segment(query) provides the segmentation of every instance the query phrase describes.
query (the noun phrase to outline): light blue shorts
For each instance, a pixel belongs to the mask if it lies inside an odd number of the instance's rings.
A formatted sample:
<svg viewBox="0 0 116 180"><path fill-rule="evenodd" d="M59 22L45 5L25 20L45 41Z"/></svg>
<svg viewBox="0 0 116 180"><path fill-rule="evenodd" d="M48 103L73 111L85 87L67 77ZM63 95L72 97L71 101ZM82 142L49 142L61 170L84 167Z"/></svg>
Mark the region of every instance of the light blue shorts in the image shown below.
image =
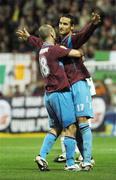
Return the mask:
<svg viewBox="0 0 116 180"><path fill-rule="evenodd" d="M70 91L68 92L60 92L46 93L45 96L45 106L46 106L49 117L49 123L50 127L54 127L65 128L72 124L76 122L76 118L74 108L72 97L72 95Z"/></svg>
<svg viewBox="0 0 116 180"><path fill-rule="evenodd" d="M86 80L83 80L79 81L75 83L71 86L72 95L75 109L76 117L83 117L92 118L94 116L93 113L92 103L92 99L90 91L90 88Z"/></svg>

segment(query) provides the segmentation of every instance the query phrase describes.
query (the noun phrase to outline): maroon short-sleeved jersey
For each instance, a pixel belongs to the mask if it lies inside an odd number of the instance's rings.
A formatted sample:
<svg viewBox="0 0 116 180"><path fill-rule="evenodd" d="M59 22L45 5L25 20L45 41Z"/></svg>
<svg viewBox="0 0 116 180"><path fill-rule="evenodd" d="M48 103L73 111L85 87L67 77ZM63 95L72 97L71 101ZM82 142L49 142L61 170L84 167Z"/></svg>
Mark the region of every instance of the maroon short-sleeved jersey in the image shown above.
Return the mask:
<svg viewBox="0 0 116 180"><path fill-rule="evenodd" d="M63 67L59 62L59 58L63 57L69 54L70 50L70 49L65 48L61 47L58 45L45 45L43 44L41 49L39 53L39 59L40 69L45 82L45 88L47 92L61 91L62 90L65 88L69 88L70 84L69 83Z"/></svg>

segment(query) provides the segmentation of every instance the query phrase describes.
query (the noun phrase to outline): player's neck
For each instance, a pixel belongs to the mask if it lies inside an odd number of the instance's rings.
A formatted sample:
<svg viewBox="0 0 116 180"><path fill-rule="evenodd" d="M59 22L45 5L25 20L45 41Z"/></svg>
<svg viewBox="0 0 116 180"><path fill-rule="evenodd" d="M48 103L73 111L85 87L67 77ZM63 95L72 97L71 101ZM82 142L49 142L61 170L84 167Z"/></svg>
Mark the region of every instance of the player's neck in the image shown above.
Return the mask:
<svg viewBox="0 0 116 180"><path fill-rule="evenodd" d="M53 45L55 44L54 39L50 37L49 39L48 37L44 43L48 44Z"/></svg>
<svg viewBox="0 0 116 180"><path fill-rule="evenodd" d="M63 38L70 36L72 33L72 31L71 31L68 33L60 36Z"/></svg>

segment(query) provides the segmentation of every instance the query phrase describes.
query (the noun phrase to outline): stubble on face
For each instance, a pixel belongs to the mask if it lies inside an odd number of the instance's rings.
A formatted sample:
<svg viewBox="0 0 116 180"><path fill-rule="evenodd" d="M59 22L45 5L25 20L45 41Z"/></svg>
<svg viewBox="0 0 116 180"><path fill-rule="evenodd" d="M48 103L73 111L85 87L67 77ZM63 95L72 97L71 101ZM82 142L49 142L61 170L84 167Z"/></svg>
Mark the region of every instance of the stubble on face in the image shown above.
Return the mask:
<svg viewBox="0 0 116 180"><path fill-rule="evenodd" d="M61 17L59 23L59 34L64 36L65 35L69 34L71 31L71 25L70 20L71 22L70 18L65 17Z"/></svg>

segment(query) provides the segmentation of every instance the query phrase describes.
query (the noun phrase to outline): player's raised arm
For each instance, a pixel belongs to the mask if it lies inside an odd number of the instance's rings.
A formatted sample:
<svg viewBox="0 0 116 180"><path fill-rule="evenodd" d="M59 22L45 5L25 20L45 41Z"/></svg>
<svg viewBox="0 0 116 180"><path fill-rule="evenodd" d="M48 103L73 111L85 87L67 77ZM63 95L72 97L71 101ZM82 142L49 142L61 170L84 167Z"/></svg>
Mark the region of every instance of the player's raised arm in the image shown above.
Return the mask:
<svg viewBox="0 0 116 180"><path fill-rule="evenodd" d="M94 25L98 25L101 21L101 18L99 14L94 12L93 12L91 17L91 21Z"/></svg>
<svg viewBox="0 0 116 180"><path fill-rule="evenodd" d="M16 31L16 35L17 34L19 39L21 39L25 41L27 41L30 36L29 32L25 29L27 28L23 28L23 30L20 29Z"/></svg>
<svg viewBox="0 0 116 180"><path fill-rule="evenodd" d="M94 31L98 26L101 21L101 18L99 14L93 12L91 18L90 23L89 23L85 26L78 32L73 36L72 35L72 39L75 44L76 48L80 48L84 43L86 43L89 38L90 38Z"/></svg>
<svg viewBox="0 0 116 180"><path fill-rule="evenodd" d="M41 48L42 44L43 44L41 39L35 36L30 35L30 33L25 29L27 28L23 28L23 30L19 29L20 30L17 30L16 34L17 34L19 39L26 41L28 41L29 44L35 47Z"/></svg>

